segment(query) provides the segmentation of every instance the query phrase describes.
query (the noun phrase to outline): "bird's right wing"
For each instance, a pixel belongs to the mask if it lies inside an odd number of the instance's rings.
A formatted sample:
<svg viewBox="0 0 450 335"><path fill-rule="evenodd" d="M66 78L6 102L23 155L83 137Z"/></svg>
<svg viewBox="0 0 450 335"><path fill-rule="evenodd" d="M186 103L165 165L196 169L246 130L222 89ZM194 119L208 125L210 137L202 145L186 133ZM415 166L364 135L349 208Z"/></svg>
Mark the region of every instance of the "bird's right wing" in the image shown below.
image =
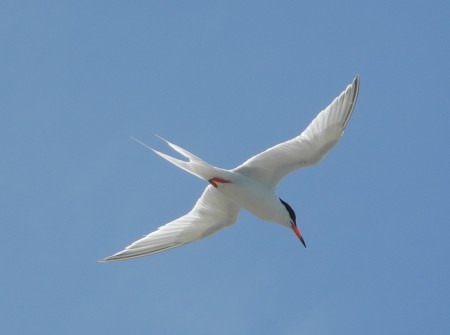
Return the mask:
<svg viewBox="0 0 450 335"><path fill-rule="evenodd" d="M276 187L280 180L289 173L297 169L317 163L334 147L339 140L351 116L355 106L358 95L359 87L359 78L357 75L352 83L325 109L321 111L305 130L298 136L292 139L274 146L259 154L252 157L233 170L265 184Z"/></svg>
<svg viewBox="0 0 450 335"><path fill-rule="evenodd" d="M165 225L160 227L155 231L136 241L121 251L102 260L104 262L123 260L140 257L153 254L173 248L207 237L223 228L236 222L240 207L230 200L213 186L209 185L196 203L193 209L185 215Z"/></svg>

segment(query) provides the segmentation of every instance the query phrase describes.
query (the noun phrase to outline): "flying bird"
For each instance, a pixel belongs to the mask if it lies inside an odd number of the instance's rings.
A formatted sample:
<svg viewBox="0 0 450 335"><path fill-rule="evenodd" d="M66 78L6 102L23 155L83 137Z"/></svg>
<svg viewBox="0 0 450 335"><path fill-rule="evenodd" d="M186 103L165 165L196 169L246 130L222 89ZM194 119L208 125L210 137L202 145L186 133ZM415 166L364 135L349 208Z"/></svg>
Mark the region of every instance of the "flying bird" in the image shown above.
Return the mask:
<svg viewBox="0 0 450 335"><path fill-rule="evenodd" d="M102 260L106 262L124 260L153 254L205 238L236 222L240 209L244 208L262 220L280 224L291 229L306 248L305 242L296 222L296 214L289 204L277 196L276 188L281 179L294 170L318 163L338 142L354 110L358 95L360 77L356 76L353 81L329 106L322 110L304 131L295 138L274 146L252 157L239 166L231 170L219 168L211 165L184 149L163 139L169 146L188 160L181 160L158 151L135 139L137 141L178 167L204 180L209 183L191 211L185 215L160 227L155 231L136 241L121 251Z"/></svg>

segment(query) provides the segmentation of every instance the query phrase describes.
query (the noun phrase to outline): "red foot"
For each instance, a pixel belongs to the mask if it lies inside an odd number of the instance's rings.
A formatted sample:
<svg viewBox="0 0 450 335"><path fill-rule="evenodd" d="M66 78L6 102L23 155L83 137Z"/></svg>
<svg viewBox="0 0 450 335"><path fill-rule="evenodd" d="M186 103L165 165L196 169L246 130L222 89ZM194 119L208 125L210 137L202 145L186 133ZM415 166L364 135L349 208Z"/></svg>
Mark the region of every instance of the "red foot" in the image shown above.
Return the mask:
<svg viewBox="0 0 450 335"><path fill-rule="evenodd" d="M231 181L221 178L217 177L215 177L211 179L210 178L209 182L212 185L216 188L218 187L217 183L231 183Z"/></svg>

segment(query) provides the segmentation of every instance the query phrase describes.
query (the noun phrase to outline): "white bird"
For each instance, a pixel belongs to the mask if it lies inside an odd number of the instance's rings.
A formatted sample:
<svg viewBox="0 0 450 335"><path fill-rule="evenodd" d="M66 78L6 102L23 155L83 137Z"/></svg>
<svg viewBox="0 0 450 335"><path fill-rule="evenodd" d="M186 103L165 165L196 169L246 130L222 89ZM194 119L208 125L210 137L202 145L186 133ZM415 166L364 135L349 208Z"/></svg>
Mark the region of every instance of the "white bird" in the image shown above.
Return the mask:
<svg viewBox="0 0 450 335"><path fill-rule="evenodd" d="M281 179L294 170L314 164L320 161L339 140L352 114L357 100L359 87L359 79L357 75L353 81L328 107L321 111L305 130L297 137L272 147L252 157L241 165L231 170L214 167L182 148L165 140L170 147L188 159L187 161L177 159L155 150L136 140L173 164L210 183L209 184L190 212L183 216L160 227L155 231L136 241L121 251L101 261L119 261L149 255L180 246L206 237L236 222L240 209L244 208L263 220L277 223L292 229L305 247L305 242L297 226L295 212L287 203L277 196L276 188Z"/></svg>

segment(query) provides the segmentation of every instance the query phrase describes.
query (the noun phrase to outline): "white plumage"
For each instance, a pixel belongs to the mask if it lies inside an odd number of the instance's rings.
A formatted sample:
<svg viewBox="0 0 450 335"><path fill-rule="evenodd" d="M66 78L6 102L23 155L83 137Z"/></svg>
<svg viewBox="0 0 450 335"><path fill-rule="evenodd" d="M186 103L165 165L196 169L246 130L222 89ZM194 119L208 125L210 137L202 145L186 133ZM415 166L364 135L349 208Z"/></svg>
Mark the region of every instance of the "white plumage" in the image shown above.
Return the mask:
<svg viewBox="0 0 450 335"><path fill-rule="evenodd" d="M274 146L261 153L254 156L233 170L228 170L215 167L207 163L186 150L167 141L168 145L188 159L188 161L180 160L155 150L136 140L175 165L210 183L189 213L161 227L117 253L101 261L123 260L153 254L204 238L235 222L241 208L245 208L261 219L283 225L292 229L304 245L306 245L296 223L295 213L289 205L275 194L276 187L283 177L295 170L319 162L339 140L353 112L358 95L360 77L356 76L353 81L328 107L321 111L305 130L297 137Z"/></svg>

